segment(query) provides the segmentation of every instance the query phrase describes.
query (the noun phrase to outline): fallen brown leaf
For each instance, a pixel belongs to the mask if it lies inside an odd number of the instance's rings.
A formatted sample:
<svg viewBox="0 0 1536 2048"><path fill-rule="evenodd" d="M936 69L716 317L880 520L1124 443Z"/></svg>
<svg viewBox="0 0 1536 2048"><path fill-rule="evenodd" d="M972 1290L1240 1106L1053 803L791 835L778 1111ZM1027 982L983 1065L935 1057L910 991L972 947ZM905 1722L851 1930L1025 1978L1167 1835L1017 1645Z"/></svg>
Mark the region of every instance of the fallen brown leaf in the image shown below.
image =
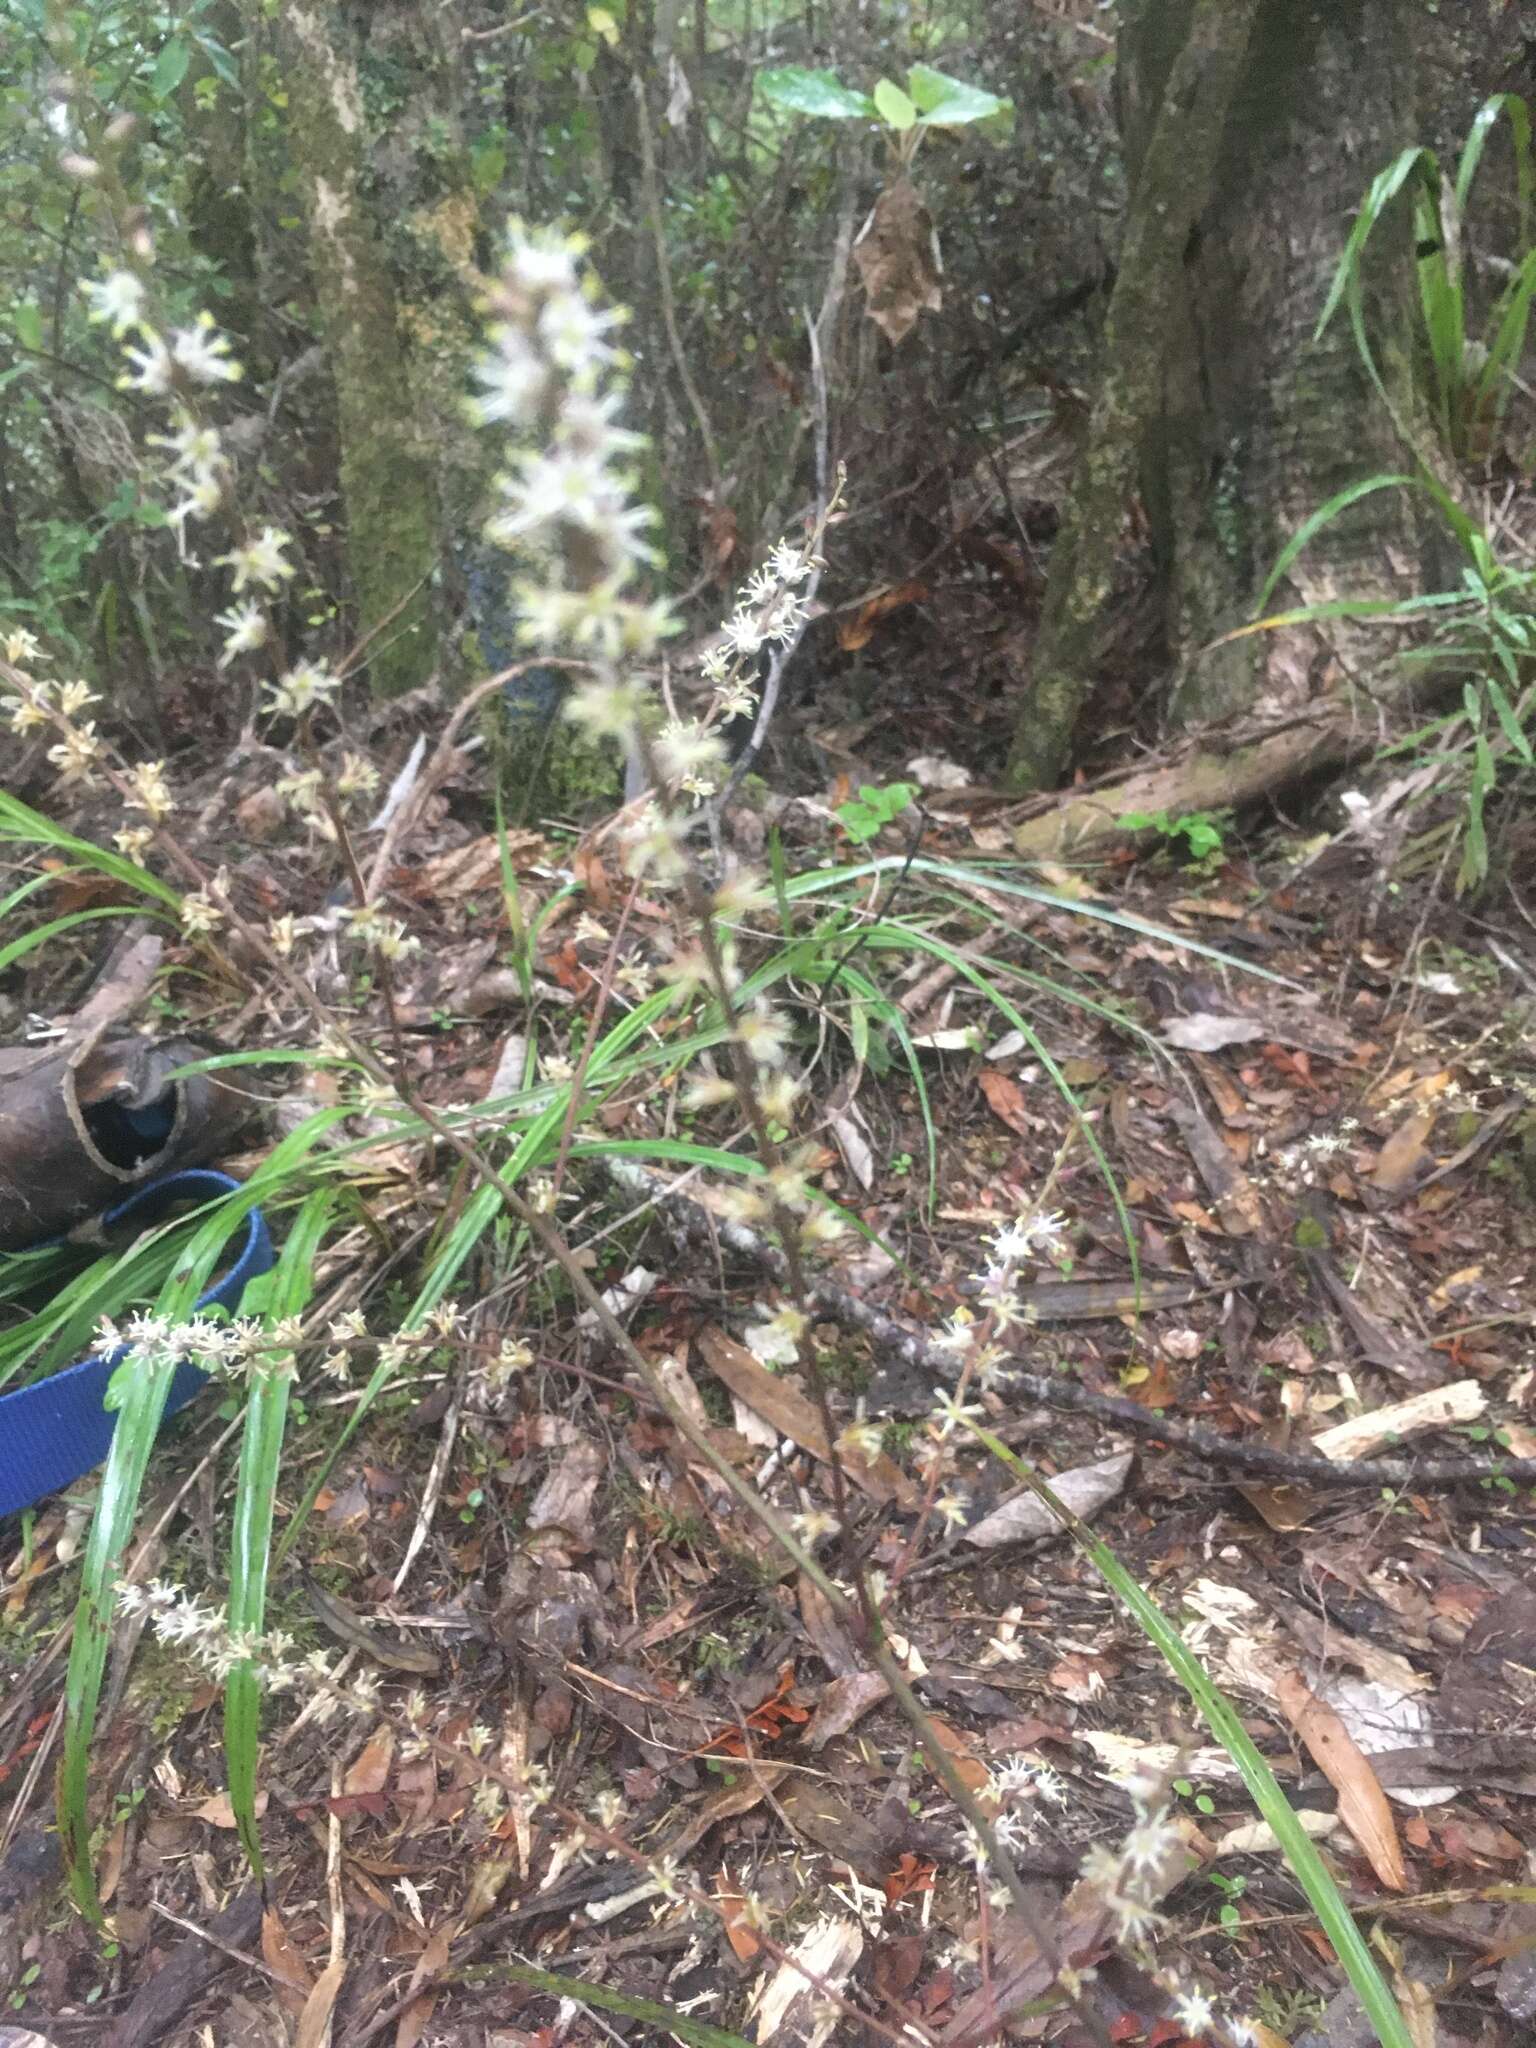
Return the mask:
<svg viewBox="0 0 1536 2048"><path fill-rule="evenodd" d="M813 1403L788 1380L769 1371L751 1352L712 1326L701 1331L697 1344L706 1362L727 1387L778 1431L824 1462L831 1457L821 1420ZM846 1475L878 1502L896 1501L907 1508L916 1506L919 1496L911 1480L883 1453L867 1459L853 1450L839 1450Z"/></svg>
<svg viewBox="0 0 1536 2048"><path fill-rule="evenodd" d="M1024 1091L1018 1082L998 1069L985 1067L978 1077L979 1085L994 1115L1016 1133L1028 1137L1032 1131L1025 1105Z"/></svg>
<svg viewBox="0 0 1536 2048"><path fill-rule="evenodd" d="M1409 1883L1394 1820L1377 1775L1335 1711L1319 1700L1296 1671L1282 1671L1276 1678L1275 1697L1318 1766L1339 1793L1339 1813L1382 1885L1392 1891L1405 1891Z"/></svg>
<svg viewBox="0 0 1536 2048"><path fill-rule="evenodd" d="M387 1785L395 1750L395 1732L389 1724L381 1724L370 1737L364 1748L346 1772L343 1788L345 1794L362 1795L382 1793Z"/></svg>

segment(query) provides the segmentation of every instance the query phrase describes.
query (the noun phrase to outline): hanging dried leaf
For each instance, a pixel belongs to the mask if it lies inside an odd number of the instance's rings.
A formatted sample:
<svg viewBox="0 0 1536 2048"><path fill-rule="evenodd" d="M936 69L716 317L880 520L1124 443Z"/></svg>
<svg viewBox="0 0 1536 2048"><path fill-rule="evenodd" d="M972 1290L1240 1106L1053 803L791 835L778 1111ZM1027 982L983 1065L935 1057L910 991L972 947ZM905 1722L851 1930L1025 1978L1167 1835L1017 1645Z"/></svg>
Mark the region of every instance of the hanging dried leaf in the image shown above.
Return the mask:
<svg viewBox="0 0 1536 2048"><path fill-rule="evenodd" d="M869 316L893 344L899 344L912 329L921 311L942 309L937 243L931 216L913 184L901 177L882 194L853 248L853 259L865 288Z"/></svg>

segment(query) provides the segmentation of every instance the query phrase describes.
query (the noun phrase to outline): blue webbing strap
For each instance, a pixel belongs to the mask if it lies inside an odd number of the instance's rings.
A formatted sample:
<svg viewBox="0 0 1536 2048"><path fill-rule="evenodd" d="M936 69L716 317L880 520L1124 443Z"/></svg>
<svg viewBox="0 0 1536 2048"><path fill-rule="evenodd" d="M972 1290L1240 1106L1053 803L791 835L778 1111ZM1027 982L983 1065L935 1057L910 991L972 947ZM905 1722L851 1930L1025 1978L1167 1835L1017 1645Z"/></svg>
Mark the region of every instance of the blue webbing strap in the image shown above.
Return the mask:
<svg viewBox="0 0 1536 2048"><path fill-rule="evenodd" d="M91 1357L15 1392L0 1395L0 1515L22 1509L79 1478L105 1460L117 1417L102 1406L107 1384L124 1351L120 1350ZM211 1168L181 1170L146 1184L102 1215L104 1226L135 1220L151 1223L178 1201L205 1199L235 1191L241 1183ZM275 1252L260 1210L252 1209L246 1217L239 1253L233 1265L198 1298L197 1309L217 1305L237 1310L246 1285L272 1267ZM175 1373L164 1411L167 1416L187 1404L202 1387L207 1376L185 1361Z"/></svg>

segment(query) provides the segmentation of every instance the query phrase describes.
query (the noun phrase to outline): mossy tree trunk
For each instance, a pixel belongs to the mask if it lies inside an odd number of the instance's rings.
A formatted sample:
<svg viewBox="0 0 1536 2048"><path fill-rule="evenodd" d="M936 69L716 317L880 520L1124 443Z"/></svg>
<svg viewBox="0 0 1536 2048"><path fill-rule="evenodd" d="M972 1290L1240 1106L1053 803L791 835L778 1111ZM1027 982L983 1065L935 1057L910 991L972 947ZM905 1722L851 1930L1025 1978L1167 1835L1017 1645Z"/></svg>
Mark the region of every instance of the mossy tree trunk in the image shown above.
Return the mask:
<svg viewBox="0 0 1536 2048"><path fill-rule="evenodd" d="M290 0L282 19L291 44L289 125L294 157L306 183L313 282L336 390L348 559L362 634L371 634L367 667L376 694L392 695L421 683L434 670L438 655L435 575L439 557L439 512L430 429L416 406L401 339L399 305L385 248L366 196L368 138L356 53L343 10L319 0Z"/></svg>
<svg viewBox="0 0 1536 2048"><path fill-rule="evenodd" d="M1023 717L1010 768L1017 784L1045 786L1067 765L1072 729L1092 686L1125 503L1110 492L1140 482L1164 581L1174 724L1188 724L1269 703L1289 706L1340 684L1365 657L1365 639L1345 623L1291 629L1210 648L1219 634L1252 618L1255 599L1281 547L1305 518L1347 484L1409 462L1388 409L1371 386L1342 317L1317 344L1311 338L1355 210L1373 174L1415 136L1409 0L1264 0L1247 8L1199 0L1135 0L1123 9L1117 80L1132 197L1116 303L1151 243L1179 242L1161 295L1133 299L1134 328L1110 313L1104 382L1063 537L1052 562L1032 700ZM1425 563L1411 503L1386 491L1362 502L1320 534L1276 597L1276 608L1343 598L1396 597L1419 588ZM1400 419L1412 419L1412 270L1405 223L1378 238L1367 309L1380 365ZM1178 148L1178 122L1202 35L1235 56L1217 134L1197 133L1198 156ZM1194 65L1193 79L1210 76L1207 56Z"/></svg>
<svg viewBox="0 0 1536 2048"><path fill-rule="evenodd" d="M1184 36L1167 75L1129 208L1120 264L1106 317L1103 372L1063 523L1053 551L1030 700L1016 730L1008 764L1008 780L1021 787L1049 786L1064 767L1078 717L1089 691L1147 425L1158 409L1167 339L1176 319L1185 251L1206 203L1260 0L1190 0Z"/></svg>

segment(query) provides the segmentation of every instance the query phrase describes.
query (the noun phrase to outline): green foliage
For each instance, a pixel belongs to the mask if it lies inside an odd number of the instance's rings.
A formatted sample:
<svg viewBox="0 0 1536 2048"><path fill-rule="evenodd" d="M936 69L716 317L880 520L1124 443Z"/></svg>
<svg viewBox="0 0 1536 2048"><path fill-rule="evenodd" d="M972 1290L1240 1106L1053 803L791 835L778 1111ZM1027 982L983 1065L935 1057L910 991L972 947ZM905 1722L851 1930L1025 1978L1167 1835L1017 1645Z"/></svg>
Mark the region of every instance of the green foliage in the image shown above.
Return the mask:
<svg viewBox="0 0 1536 2048"><path fill-rule="evenodd" d="M1347 308L1360 355L1386 402L1364 320L1363 263L1373 235L1401 193L1411 198L1430 405L1446 450L1459 457L1483 459L1495 452L1524 346L1536 276L1536 244L1530 241L1533 160L1529 111L1515 94L1498 94L1480 108L1451 179L1427 148L1406 149L1372 182L1343 254L1317 327L1320 334L1343 304ZM1262 617L1243 632L1264 631L1304 622L1348 618L1416 629L1417 643L1403 659L1436 676L1462 678L1460 705L1383 750L1440 771L1418 802L1448 788L1458 796L1456 889L1478 889L1490 874L1489 807L1494 796L1525 791L1536 761L1530 734L1536 710L1530 658L1536 649L1536 573L1523 559L1505 560L1496 537L1481 530L1427 460L1418 472L1376 473L1346 487L1309 515L1281 552L1259 597L1260 611L1303 550L1356 503L1382 490L1419 493L1462 559L1455 586L1402 600L1336 600ZM1502 115L1510 128L1517 177L1519 245L1508 260L1506 281L1477 330L1464 230L1467 205L1491 131Z"/></svg>
<svg viewBox="0 0 1536 2048"><path fill-rule="evenodd" d="M1220 861L1224 853L1224 835L1218 814L1203 811L1182 813L1175 817L1164 810L1157 813L1134 812L1121 815L1116 822L1124 829L1132 832L1155 831L1161 835L1171 851L1183 847L1189 867L1199 867Z"/></svg>
<svg viewBox="0 0 1536 2048"><path fill-rule="evenodd" d="M869 93L846 86L831 70L787 66L759 71L756 82L762 97L785 111L820 120L877 120L891 133L903 161L909 161L925 131L988 123L993 134L1001 134L1012 123L1013 103L919 63L909 69L906 90L889 78L880 78Z"/></svg>
<svg viewBox="0 0 1536 2048"><path fill-rule="evenodd" d="M1316 329L1319 336L1345 304L1360 353L1380 393L1387 396L1371 350L1364 313L1363 270L1372 237L1405 191L1411 204L1428 395L1443 446L1457 458L1484 457L1494 448L1522 359L1536 277L1536 246L1530 240L1533 163L1530 118L1524 100L1502 92L1488 99L1476 115L1452 178L1432 150L1421 146L1406 149L1372 181L1347 243ZM1514 154L1518 196L1518 246L1508 254L1506 281L1479 318L1465 216L1491 131L1501 115L1507 120Z"/></svg>
<svg viewBox="0 0 1536 2048"><path fill-rule="evenodd" d="M880 830L892 822L907 808L916 792L912 785L898 782L881 787L862 785L856 799L849 799L837 807L837 814L849 838L856 844L862 845L877 836Z"/></svg>

